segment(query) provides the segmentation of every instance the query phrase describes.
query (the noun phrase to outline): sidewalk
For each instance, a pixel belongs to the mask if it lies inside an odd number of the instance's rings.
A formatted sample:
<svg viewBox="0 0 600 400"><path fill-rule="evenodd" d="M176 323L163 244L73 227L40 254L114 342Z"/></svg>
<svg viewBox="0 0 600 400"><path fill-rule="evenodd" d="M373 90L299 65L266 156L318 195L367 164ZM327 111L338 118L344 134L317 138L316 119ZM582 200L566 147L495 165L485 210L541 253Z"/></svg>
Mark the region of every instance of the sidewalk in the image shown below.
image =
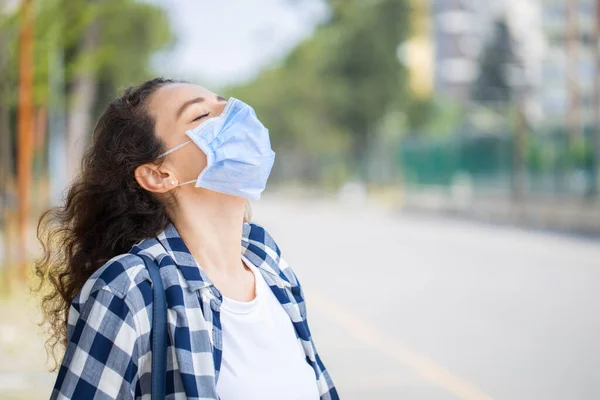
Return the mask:
<svg viewBox="0 0 600 400"><path fill-rule="evenodd" d="M406 187L401 208L408 211L437 215L455 216L467 219L521 227L539 229L595 237L600 236L600 204L590 199L544 197L529 195L517 202L508 194L504 193L480 192L476 193L461 187L451 188L430 186Z"/></svg>
<svg viewBox="0 0 600 400"><path fill-rule="evenodd" d="M48 399L55 377L54 373L49 372L51 363L47 361L42 330L37 324L41 319L38 301L30 296L28 287L15 288L11 297L0 299L0 357L0 400L25 400Z"/></svg>

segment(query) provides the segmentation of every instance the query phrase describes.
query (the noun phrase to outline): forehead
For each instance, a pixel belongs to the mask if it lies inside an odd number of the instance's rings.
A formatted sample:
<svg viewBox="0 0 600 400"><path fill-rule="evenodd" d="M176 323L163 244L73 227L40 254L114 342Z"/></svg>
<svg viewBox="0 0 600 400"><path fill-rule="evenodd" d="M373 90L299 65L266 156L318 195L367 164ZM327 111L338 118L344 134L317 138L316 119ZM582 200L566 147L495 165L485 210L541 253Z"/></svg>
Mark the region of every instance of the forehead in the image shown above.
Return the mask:
<svg viewBox="0 0 600 400"><path fill-rule="evenodd" d="M201 86L187 83L172 83L161 87L154 92L151 97L148 106L149 112L155 117L157 124L175 122L177 112L181 105L187 101L198 97L211 98L215 96L213 92Z"/></svg>
<svg viewBox="0 0 600 400"><path fill-rule="evenodd" d="M184 130L185 122L183 119L178 119L177 114L181 106L187 101L200 97L207 99L214 98L215 94L202 86L186 83L172 83L161 87L155 91L149 99L148 108L149 114L153 116L155 121L155 134L163 140L167 148L174 146L183 140L185 129Z"/></svg>

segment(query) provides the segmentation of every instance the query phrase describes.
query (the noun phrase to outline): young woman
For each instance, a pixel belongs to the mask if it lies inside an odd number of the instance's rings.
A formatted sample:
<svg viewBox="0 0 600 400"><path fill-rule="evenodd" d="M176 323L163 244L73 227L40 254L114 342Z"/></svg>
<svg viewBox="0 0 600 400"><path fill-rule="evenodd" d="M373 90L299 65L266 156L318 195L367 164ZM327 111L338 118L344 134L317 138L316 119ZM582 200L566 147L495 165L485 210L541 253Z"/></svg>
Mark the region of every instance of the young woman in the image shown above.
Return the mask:
<svg viewBox="0 0 600 400"><path fill-rule="evenodd" d="M70 188L64 206L47 211L40 221L38 234L44 246L44 257L37 262L37 274L53 288L42 304L52 328L53 342L67 345L51 399L149 399L151 390L152 285L140 254L150 257L158 264L167 300L167 399L278 400L338 399L338 394L316 350L308 327L302 287L271 235L260 225L250 221L248 199L259 199L274 163L275 152L271 149L269 135L250 106L234 98L227 100L199 86L157 78L128 90L108 106L98 121L78 179Z"/></svg>

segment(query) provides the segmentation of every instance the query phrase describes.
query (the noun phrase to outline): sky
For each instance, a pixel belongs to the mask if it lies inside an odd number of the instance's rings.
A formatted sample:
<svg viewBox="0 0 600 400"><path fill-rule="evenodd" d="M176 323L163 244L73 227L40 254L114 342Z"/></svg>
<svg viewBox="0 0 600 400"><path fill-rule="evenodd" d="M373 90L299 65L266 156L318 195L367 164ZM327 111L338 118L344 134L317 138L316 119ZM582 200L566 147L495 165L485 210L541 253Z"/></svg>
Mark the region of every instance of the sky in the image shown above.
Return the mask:
<svg viewBox="0 0 600 400"><path fill-rule="evenodd" d="M327 18L327 7L322 0L238 0L216 1L194 0L148 0L148 2L161 6L167 11L177 40L175 47L156 56L152 62L157 73L174 78L186 79L215 89L248 81L257 75L261 69L274 65L281 60L299 43L312 35L316 26Z"/></svg>

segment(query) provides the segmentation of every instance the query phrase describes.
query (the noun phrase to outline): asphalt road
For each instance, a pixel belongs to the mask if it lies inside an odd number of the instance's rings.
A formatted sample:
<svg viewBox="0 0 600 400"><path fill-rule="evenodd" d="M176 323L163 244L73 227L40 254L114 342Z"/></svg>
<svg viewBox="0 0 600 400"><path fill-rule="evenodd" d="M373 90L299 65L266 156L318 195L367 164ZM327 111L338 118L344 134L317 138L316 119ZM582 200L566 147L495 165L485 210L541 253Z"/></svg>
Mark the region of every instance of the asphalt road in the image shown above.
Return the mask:
<svg viewBox="0 0 600 400"><path fill-rule="evenodd" d="M318 349L336 384L343 399L426 399L585 400L600 399L600 242L590 240L481 224L388 213L375 206L345 205L329 201L284 200L277 195L265 194L262 200L253 203L254 220L264 225L276 239L284 255L299 277L306 293L309 320Z"/></svg>

